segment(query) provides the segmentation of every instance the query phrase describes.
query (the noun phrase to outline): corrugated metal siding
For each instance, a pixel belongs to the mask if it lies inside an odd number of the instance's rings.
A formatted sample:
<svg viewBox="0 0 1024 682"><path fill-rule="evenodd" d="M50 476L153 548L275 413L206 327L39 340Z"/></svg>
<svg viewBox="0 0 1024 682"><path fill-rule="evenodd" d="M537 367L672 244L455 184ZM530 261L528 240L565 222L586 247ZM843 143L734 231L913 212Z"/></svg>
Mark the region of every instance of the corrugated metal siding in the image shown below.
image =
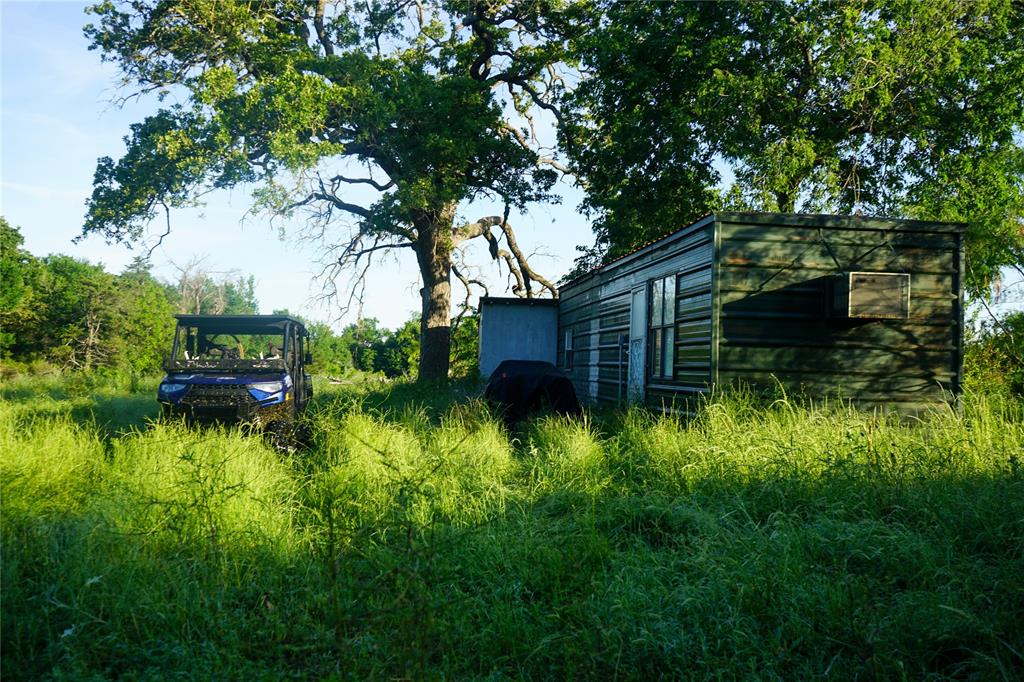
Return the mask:
<svg viewBox="0 0 1024 682"><path fill-rule="evenodd" d="M626 399L626 380L629 375L628 352L618 344L620 335L629 335L631 291L636 287L670 275L676 275L675 377L647 385L647 404L656 405L672 401L677 394L706 391L711 380L713 221L708 217L560 289L558 366L567 367L564 339L567 329L573 336L572 367L569 371L581 399L597 402L615 402Z"/></svg>
<svg viewBox="0 0 1024 682"><path fill-rule="evenodd" d="M720 256L718 266L720 294L717 304L720 322L717 372L721 385L740 382L768 386L779 382L786 390L816 396L837 395L866 407L885 406L910 412L934 404L959 391L962 349L962 257L960 226L945 224L812 216L730 215L717 215ZM830 277L848 271L898 272L911 274L910 315L908 320L856 320L828 318L827 311Z"/></svg>

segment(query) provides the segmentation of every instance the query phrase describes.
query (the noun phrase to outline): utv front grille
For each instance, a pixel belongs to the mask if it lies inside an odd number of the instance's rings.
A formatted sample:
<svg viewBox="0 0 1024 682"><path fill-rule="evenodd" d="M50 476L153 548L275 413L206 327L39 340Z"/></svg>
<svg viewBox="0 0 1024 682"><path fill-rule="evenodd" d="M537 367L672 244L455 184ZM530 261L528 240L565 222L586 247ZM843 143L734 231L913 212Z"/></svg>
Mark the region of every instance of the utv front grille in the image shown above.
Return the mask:
<svg viewBox="0 0 1024 682"><path fill-rule="evenodd" d="M249 420L258 407L258 403L251 395L245 385L219 385L197 384L191 386L180 403L180 408L184 409L190 418L203 422L231 422Z"/></svg>
<svg viewBox="0 0 1024 682"><path fill-rule="evenodd" d="M246 407L256 406L256 402L245 385L205 385L199 384L191 387L182 402L194 406L229 407L227 406Z"/></svg>

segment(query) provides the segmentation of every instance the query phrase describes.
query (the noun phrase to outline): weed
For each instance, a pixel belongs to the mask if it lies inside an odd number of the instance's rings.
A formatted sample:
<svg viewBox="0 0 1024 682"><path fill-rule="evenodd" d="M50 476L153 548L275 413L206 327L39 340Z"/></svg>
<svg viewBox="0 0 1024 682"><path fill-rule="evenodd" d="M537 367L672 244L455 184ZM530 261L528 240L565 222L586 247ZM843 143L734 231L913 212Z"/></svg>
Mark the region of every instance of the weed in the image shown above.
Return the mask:
<svg viewBox="0 0 1024 682"><path fill-rule="evenodd" d="M48 377L5 384L0 402L0 529L3 545L0 633L5 678L322 677L399 678L905 677L1012 678L1024 675L1024 581L1019 570L1024 557L1024 407L1006 398L967 394L960 410L937 411L914 422L789 399L766 405L743 393L715 396L687 415L653 415L645 411L539 418L510 434L465 385L442 391L403 384L333 387L320 391L309 418L310 448L286 455L239 429L189 429L184 424L147 422L154 411L149 379L114 388Z"/></svg>

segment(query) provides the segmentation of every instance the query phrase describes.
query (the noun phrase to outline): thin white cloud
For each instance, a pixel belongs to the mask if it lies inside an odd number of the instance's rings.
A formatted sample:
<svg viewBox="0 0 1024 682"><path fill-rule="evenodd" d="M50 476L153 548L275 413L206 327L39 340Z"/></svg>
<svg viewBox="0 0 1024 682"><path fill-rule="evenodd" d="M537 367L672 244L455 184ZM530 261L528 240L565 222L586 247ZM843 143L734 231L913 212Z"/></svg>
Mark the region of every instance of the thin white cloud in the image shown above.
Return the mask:
<svg viewBox="0 0 1024 682"><path fill-rule="evenodd" d="M97 54L86 51L87 43L81 28L92 19L84 12L87 3L27 3L6 4L3 13L3 29L6 86L17 85L17 80L8 69L14 65L26 64L35 73L45 74L47 90L73 96L96 91L99 85L110 80L111 70L100 63ZM39 84L22 83L22 87L33 87Z"/></svg>
<svg viewBox="0 0 1024 682"><path fill-rule="evenodd" d="M5 109L3 113L3 124L5 136L29 131L33 134L45 134L47 138L59 140L61 145L74 145L78 147L95 146L97 139L97 135L88 133L82 128L64 118L35 111L29 111L18 109Z"/></svg>
<svg viewBox="0 0 1024 682"><path fill-rule="evenodd" d="M4 192L10 191L29 196L35 199L51 200L54 199L77 199L84 200L89 194L89 190L73 190L40 185L11 182L5 180L0 182L0 186Z"/></svg>

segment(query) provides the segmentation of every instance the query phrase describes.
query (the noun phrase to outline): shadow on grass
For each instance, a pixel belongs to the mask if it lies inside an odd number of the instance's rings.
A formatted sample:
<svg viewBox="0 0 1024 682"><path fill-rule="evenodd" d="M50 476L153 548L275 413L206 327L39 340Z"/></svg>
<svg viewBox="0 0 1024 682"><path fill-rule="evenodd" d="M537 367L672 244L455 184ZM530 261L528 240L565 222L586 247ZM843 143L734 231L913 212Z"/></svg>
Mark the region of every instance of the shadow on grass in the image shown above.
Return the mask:
<svg viewBox="0 0 1024 682"><path fill-rule="evenodd" d="M402 380L393 381L368 379L357 383L343 384L323 384L317 387L310 409L311 416L341 414L356 411L368 412L388 422L400 422L403 415L412 411L423 412L431 424L438 425L443 415L455 405L482 397L484 383L476 379L458 379L447 382L427 383L421 384L414 381Z"/></svg>
<svg viewBox="0 0 1024 682"><path fill-rule="evenodd" d="M1017 595L1019 546L1005 541L1020 534L1021 483L1008 478L972 477L918 482L895 489L866 480L818 486L771 480L730 484L712 494L683 497L654 493L588 495L567 490L554 492L473 528L419 529L421 543L370 543L357 554L379 569L372 584L354 587L357 601L375 600L382 609L345 623L354 641L370 637L397 661L408 663L401 638L378 640L383 633L407 633L423 646L410 648L415 672L432 671L439 676L671 679L685 669L695 676L805 678L830 672L840 679L932 676L986 679L1024 670L1011 644L1024 636ZM872 500L890 500L871 514ZM447 651L465 652L457 660L444 656ZM810 496L823 500L815 509ZM775 495L763 489L778 485Z"/></svg>
<svg viewBox="0 0 1024 682"><path fill-rule="evenodd" d="M46 495L23 496L25 517L4 514L3 611L5 675L55 678L166 677L199 669L212 678L326 677L345 669L353 678L634 679L701 677L798 679L1017 678L1024 672L1021 562L1024 558L1024 477L1019 466L1020 440L1009 421L936 424L931 431L881 432L873 421L835 422L824 440L800 443L797 431L824 426L779 409L780 431L745 403L740 410L706 414L706 430L690 434L670 422L605 412L582 421L536 420L519 433L518 461L490 477L485 467L401 474L389 466L360 480L350 460L338 485L325 476L326 450L293 459L269 457L251 472L255 479L278 463L299 489L294 498L260 499L244 510L245 526L233 532L216 517L244 487L208 468L213 493L182 499L176 513L134 535L119 535L100 518L38 513ZM377 413L365 426L367 438L412 410L432 425L474 395L472 387L390 384L320 392L314 411L362 409ZM68 407L112 430L141 419L156 406L147 392L122 396L88 396L90 403ZM290 550L260 538L256 512L295 502ZM86 477L67 504L88 506L90 496L102 497L102 481ZM147 497L129 501L140 514L160 502ZM313 491L338 506L316 506ZM478 447L486 452L503 439L495 438ZM54 471L68 470L59 452ZM434 437L422 422L419 437Z"/></svg>
<svg viewBox="0 0 1024 682"><path fill-rule="evenodd" d="M886 679L905 677L1015 678L1022 669L1014 644L1024 639L1019 570L1024 530L1024 478L1012 467L969 477L887 468L886 461L836 464L820 473L772 466L738 473L722 468L691 479L642 459L640 448L616 450L605 444L594 460L568 461L573 449L545 455L500 482L511 491L476 524L413 511L436 490L405 488L380 522L367 522L349 511L367 507L364 492L356 487L341 490L350 506L328 516L307 505L294 532L304 534L301 549L277 554L253 533L228 536L198 510L146 534L118 536L100 522L76 516L4 520L4 576L5 672L15 677L167 677L194 669L216 678L327 677L341 668L356 678L629 679L728 677ZM419 391L375 393L379 410L423 409L423 395ZM237 550L210 554L207 543L182 543L183 534L197 532L237 543ZM525 440L548 438L550 452L573 436L534 425ZM225 483L205 511L213 514L238 491Z"/></svg>
<svg viewBox="0 0 1024 682"><path fill-rule="evenodd" d="M73 397L65 385L56 382L36 383L30 383L22 381L5 386L0 386L0 400L21 403L38 400L42 398L58 402L67 401Z"/></svg>
<svg viewBox="0 0 1024 682"><path fill-rule="evenodd" d="M98 395L93 397L90 405L77 406L71 410L72 418L79 422L93 420L106 440L134 429L143 429L150 420L160 417L160 409L154 395L138 393L124 395Z"/></svg>
<svg viewBox="0 0 1024 682"><path fill-rule="evenodd" d="M59 400L33 401L31 398L17 406L19 418L29 421L58 418L66 415L78 424L94 424L103 440L109 440L135 429L145 429L148 422L160 416L159 406L154 397L147 394L135 394L119 395L101 394L88 397L72 397Z"/></svg>

